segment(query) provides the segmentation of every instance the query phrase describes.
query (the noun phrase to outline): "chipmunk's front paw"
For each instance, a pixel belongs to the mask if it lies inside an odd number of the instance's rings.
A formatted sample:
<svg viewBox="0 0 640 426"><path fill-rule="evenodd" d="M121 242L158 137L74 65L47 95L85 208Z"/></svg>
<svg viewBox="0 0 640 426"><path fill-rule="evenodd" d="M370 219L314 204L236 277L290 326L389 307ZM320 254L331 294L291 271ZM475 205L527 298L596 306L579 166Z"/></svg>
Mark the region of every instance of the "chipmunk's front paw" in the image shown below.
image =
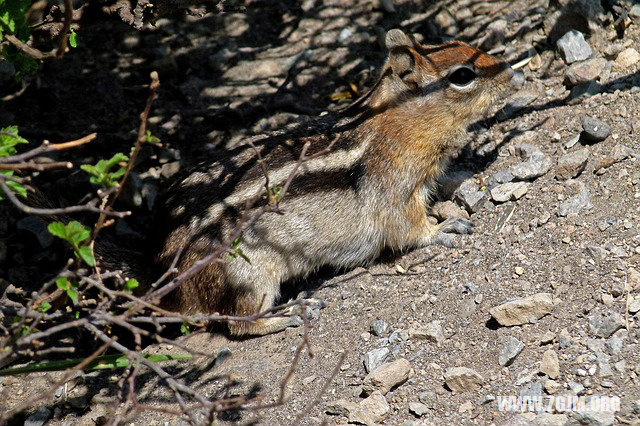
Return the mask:
<svg viewBox="0 0 640 426"><path fill-rule="evenodd" d="M447 234L470 234L473 232L474 224L469 220L461 218L449 218L440 224L437 232L430 243L437 244L450 248L455 248L456 244L454 238Z"/></svg>
<svg viewBox="0 0 640 426"><path fill-rule="evenodd" d="M443 233L467 234L471 234L475 225L469 220L461 218L455 217L457 218L449 218L444 221L440 226L439 232Z"/></svg>
<svg viewBox="0 0 640 426"><path fill-rule="evenodd" d="M304 295L300 294L297 300L301 303L288 309L288 312L300 318L304 318L307 320L314 320L320 317L320 310L326 307L326 303L320 299L312 298L304 298Z"/></svg>

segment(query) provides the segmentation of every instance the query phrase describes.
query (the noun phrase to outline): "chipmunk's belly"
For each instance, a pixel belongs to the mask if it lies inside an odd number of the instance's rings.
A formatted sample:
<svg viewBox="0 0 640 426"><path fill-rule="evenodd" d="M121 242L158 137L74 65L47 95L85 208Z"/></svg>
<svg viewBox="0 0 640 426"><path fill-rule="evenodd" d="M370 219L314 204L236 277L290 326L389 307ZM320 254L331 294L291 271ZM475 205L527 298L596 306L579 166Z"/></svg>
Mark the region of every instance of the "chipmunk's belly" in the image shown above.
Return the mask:
<svg viewBox="0 0 640 426"><path fill-rule="evenodd" d="M267 214L245 235L249 251L253 249L261 254L261 258L269 258L268 265L279 265L282 269L282 280L307 274L324 265L331 265L337 267L351 267L369 262L379 255L383 247L383 235L373 227L373 223L354 193L339 192L318 194L322 199L313 200L307 199L294 200L283 206L284 215Z"/></svg>

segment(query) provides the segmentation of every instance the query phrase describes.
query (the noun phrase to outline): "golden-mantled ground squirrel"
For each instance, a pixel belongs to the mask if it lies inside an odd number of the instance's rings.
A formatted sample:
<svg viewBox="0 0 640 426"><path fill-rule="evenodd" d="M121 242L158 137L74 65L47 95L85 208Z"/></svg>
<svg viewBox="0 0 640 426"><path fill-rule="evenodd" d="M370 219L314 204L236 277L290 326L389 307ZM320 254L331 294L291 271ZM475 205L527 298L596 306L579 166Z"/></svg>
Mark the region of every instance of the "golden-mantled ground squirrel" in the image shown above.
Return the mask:
<svg viewBox="0 0 640 426"><path fill-rule="evenodd" d="M389 54L379 80L370 92L340 114L326 116L289 133L274 136L221 153L219 157L198 167L169 190L158 231L160 240L154 266L159 272L167 269L179 250L183 250L177 265L178 271L184 271L232 234L248 199L265 188L265 177L256 150L260 152L272 186L281 186L294 167L306 142L310 142L308 156L333 144L329 152L304 162L281 203L282 214L266 213L244 232L240 246L250 263L240 259L211 263L163 300L165 307L189 313L194 312L251 315L271 307L279 296L281 283L292 278L302 277L325 265L348 268L374 260L386 246L397 250L437 243L452 245L451 237L444 233L470 233L472 225L468 220L454 219L435 225L428 221L427 214L431 195L450 158L460 150L467 125L484 113L512 88L514 73L507 63L456 40L437 46L422 45L396 28L388 32L385 41ZM273 333L299 323L299 318L278 317L249 322L231 322L230 329L232 335L259 335Z"/></svg>

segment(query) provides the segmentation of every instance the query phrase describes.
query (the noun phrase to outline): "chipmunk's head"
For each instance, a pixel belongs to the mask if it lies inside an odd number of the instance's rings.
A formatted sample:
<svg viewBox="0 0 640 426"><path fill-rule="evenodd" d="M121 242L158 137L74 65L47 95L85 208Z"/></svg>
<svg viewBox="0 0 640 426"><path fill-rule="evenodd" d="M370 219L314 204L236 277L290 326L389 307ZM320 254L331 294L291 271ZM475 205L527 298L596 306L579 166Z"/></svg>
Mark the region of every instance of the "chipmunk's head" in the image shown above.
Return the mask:
<svg viewBox="0 0 640 426"><path fill-rule="evenodd" d="M372 94L371 106L375 107L396 106L400 108L406 107L420 114L429 114L435 119L442 116L455 117L455 122L464 127L472 120L483 114L503 96L513 88L516 82L513 71L507 63L495 57L482 52L462 42L455 41L435 46L422 45L397 28L388 32L385 41L389 54L379 85Z"/></svg>

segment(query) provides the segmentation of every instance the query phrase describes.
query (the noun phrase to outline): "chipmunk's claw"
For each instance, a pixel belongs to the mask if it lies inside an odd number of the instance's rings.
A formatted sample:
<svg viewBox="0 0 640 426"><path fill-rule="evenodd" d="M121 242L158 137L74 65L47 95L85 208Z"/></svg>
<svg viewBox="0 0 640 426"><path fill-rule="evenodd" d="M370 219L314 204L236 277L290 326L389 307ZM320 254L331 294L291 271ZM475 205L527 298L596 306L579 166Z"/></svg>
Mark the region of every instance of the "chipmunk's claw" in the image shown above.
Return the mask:
<svg viewBox="0 0 640 426"><path fill-rule="evenodd" d="M444 221L441 225L440 232L444 233L467 234L472 234L475 226L473 222L469 220L461 218L455 217L457 218L449 218Z"/></svg>

